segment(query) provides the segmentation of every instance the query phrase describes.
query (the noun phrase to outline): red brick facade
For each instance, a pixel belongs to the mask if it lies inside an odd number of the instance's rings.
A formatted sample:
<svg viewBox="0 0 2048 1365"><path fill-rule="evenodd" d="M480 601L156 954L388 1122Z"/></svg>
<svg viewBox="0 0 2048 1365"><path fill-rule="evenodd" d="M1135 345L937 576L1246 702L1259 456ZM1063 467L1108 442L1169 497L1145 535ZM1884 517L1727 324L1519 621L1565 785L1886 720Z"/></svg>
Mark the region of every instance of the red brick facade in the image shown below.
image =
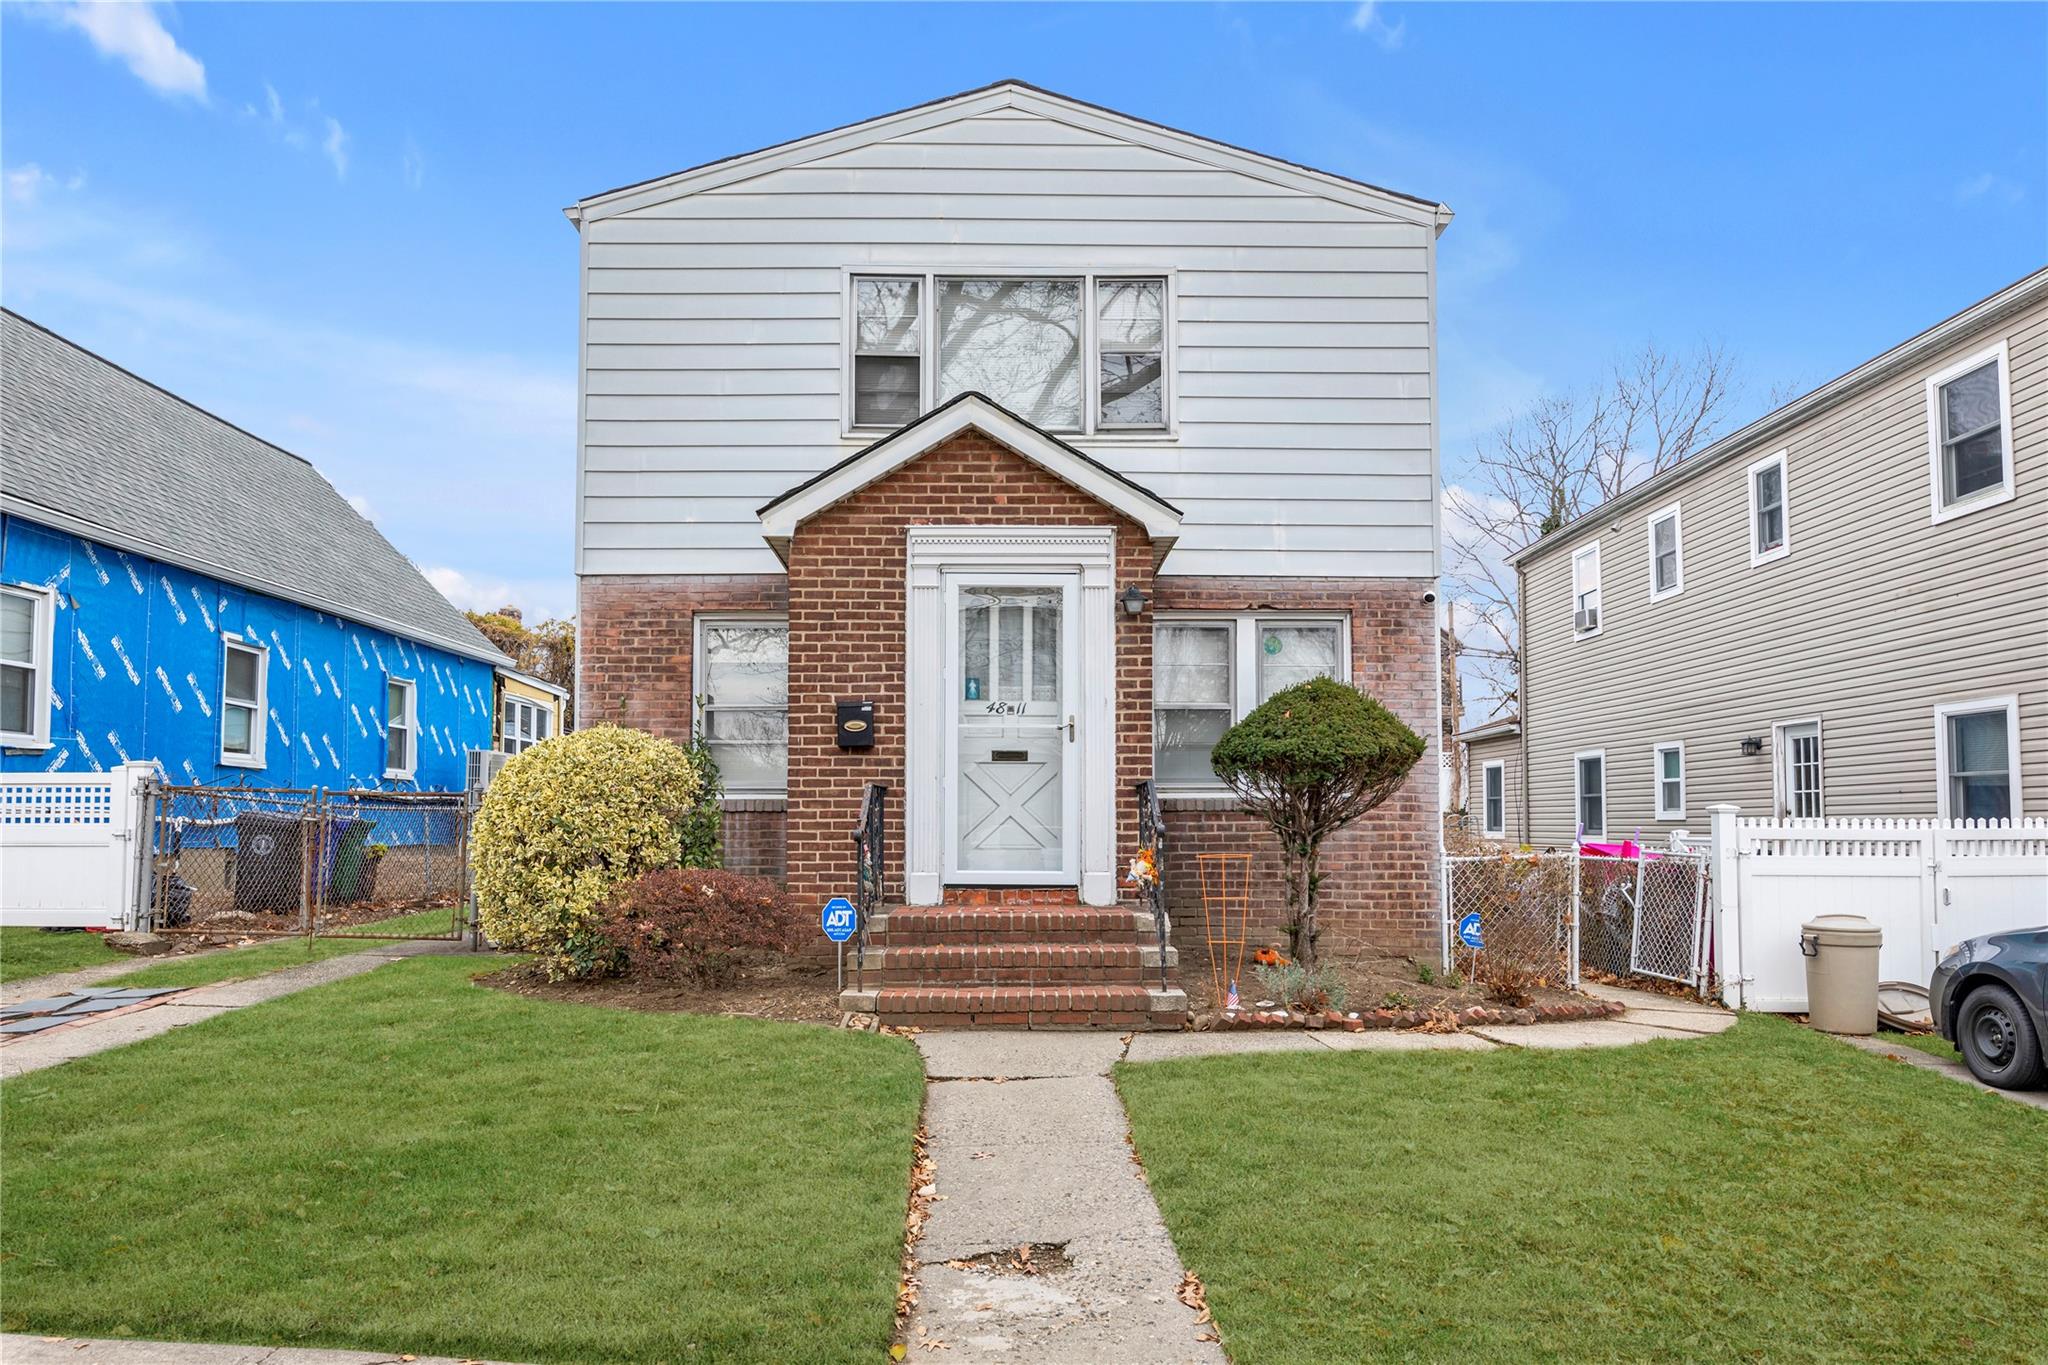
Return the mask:
<svg viewBox="0 0 2048 1365"><path fill-rule="evenodd" d="M728 860L747 871L767 871L779 844L787 885L801 901L843 892L852 871L852 833L866 782L889 785L889 899L901 898L907 529L916 525L1114 525L1117 535L1116 589L1137 585L1159 610L1344 610L1350 619L1352 681L1382 700L1425 736L1435 735L1434 614L1415 580L1155 578L1155 550L1140 527L998 443L970 429L803 523L788 545L788 576L612 577L582 579L579 714L588 724L614 720L686 741L692 720L693 613L787 610L790 621L790 748L787 811L736 809L728 813ZM1393 802L1336 840L1325 857L1324 944L1335 949L1369 939L1379 946L1422 945L1435 940L1436 763L1433 746ZM1200 902L1191 857L1197 850L1255 851L1255 918L1278 922L1278 854L1271 838L1221 801L1168 802L1169 876L1183 934L1200 934ZM1135 784L1151 773L1152 617L1116 614L1118 862L1136 846ZM877 702L875 747L841 751L834 742L834 701L862 697Z"/></svg>

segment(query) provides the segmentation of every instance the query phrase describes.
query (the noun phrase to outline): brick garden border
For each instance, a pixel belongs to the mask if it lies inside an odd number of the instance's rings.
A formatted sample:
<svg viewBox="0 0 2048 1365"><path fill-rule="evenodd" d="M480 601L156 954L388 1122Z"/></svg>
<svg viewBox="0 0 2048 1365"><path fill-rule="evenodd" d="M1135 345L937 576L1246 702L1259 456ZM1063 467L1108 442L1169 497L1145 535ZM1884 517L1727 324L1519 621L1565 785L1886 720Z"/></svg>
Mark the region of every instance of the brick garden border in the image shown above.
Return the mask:
<svg viewBox="0 0 2048 1365"><path fill-rule="evenodd" d="M1397 1030L1414 1029L1446 1018L1440 1011L1379 1009L1356 1012L1325 1011L1314 1015L1294 1010L1252 1010L1224 1011L1210 1025L1216 1031L1235 1031L1294 1028L1357 1032L1382 1029ZM1521 1008L1498 1008L1474 1005L1449 1013L1459 1027L1517 1025L1602 1019L1620 1016L1627 1008L1618 1001L1590 1000Z"/></svg>

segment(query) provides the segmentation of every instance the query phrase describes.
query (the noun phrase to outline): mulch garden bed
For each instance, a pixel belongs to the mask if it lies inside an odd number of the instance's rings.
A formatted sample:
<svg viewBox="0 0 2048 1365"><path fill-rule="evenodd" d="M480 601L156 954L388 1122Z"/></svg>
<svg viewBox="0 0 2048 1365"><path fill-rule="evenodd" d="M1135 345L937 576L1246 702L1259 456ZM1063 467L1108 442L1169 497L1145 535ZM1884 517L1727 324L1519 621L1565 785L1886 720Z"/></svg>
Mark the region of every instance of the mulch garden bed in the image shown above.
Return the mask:
<svg viewBox="0 0 2048 1365"><path fill-rule="evenodd" d="M679 1012L839 1025L842 1019L835 973L831 963L797 959L764 963L746 968L734 983L713 987L630 976L578 981L549 982L539 967L524 963L478 978L483 985L533 998L653 1012Z"/></svg>

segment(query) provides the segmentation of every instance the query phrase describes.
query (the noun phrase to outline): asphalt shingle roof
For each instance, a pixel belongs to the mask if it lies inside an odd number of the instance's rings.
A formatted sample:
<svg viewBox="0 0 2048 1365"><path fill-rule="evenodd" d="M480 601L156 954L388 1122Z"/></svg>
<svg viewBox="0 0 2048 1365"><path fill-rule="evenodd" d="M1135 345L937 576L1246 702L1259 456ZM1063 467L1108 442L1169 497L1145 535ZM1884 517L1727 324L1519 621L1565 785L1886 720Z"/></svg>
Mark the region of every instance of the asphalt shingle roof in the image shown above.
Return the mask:
<svg viewBox="0 0 2048 1365"><path fill-rule="evenodd" d="M241 585L500 665L510 662L305 459L263 441L7 310L0 310L0 490L11 509L33 519L38 508L103 532L110 541Z"/></svg>

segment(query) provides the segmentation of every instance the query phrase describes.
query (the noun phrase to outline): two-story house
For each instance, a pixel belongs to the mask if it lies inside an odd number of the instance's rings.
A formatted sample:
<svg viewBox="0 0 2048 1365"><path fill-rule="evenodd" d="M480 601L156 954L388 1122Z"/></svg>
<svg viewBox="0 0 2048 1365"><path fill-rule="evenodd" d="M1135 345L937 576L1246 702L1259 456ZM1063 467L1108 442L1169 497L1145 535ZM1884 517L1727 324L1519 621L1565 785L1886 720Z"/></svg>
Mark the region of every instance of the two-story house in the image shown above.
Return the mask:
<svg viewBox="0 0 2048 1365"><path fill-rule="evenodd" d="M1008 81L584 199L567 211L582 238L578 718L708 738L729 791L728 863L785 877L793 894L820 901L853 888L853 831L869 783L888 786L888 900L914 908L1029 903L1079 916L1018 934L1067 943L1131 895L1121 871L1139 846L1138 783L1159 783L1175 894L1193 894L1195 852L1251 851L1264 900L1278 907L1277 851L1219 787L1207 754L1224 729L1276 689L1326 673L1371 691L1425 736L1437 734L1434 260L1447 208ZM1326 862L1325 941L1412 944L1434 940L1435 755ZM1104 987L1066 1012L1109 1023L1145 1015L1127 921ZM952 981L1059 983L1038 943L961 960ZM988 994L919 1011L1008 1018Z"/></svg>
<svg viewBox="0 0 2048 1365"><path fill-rule="evenodd" d="M1753 816L1993 819L2048 812L2048 269L2031 275L1738 431L1538 541L1516 557L1524 657L1519 723L1467 734L1473 810L1486 834L1542 845L1705 828L1709 803L1732 802Z"/></svg>

